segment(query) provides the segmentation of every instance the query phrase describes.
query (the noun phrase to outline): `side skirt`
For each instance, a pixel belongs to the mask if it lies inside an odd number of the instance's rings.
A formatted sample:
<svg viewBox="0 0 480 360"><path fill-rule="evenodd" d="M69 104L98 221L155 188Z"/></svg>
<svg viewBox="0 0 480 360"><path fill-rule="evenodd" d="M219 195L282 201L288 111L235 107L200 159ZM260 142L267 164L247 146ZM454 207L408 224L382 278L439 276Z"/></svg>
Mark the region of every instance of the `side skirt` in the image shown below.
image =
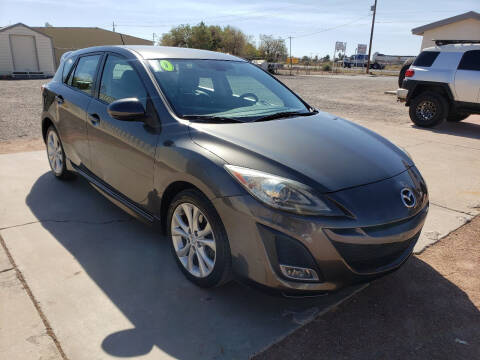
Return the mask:
<svg viewBox="0 0 480 360"><path fill-rule="evenodd" d="M73 163L71 163L72 168L80 175L86 179L89 183L103 195L107 197L111 201L128 213L142 221L150 224L154 224L160 221L157 217L140 207L116 190L112 188L85 168L78 166Z"/></svg>

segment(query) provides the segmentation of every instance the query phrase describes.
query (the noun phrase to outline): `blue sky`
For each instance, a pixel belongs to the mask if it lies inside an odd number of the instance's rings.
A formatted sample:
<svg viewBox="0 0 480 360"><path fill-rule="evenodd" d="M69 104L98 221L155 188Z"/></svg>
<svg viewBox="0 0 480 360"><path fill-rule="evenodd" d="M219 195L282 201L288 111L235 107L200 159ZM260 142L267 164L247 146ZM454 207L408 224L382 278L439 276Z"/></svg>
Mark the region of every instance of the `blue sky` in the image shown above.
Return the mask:
<svg viewBox="0 0 480 360"><path fill-rule="evenodd" d="M42 26L46 21L55 26L93 26L111 29L113 20L117 25L117 31L136 36L151 39L153 33L161 35L173 26L184 23L195 24L203 20L208 24L225 25L232 25L257 39L259 34L267 34L285 38L292 35L292 52L293 56L332 54L335 40L347 42L347 54L353 53L358 43L368 43L371 23L370 7L375 0L299 0L295 1L277 0L250 1L226 0L219 1L207 0L184 0L166 1L136 0L132 1L94 0L0 0L0 26L21 22L31 26ZM418 53L422 37L411 35L411 29L431 22L472 10L480 12L480 0L378 0L373 51L391 54L414 55Z"/></svg>

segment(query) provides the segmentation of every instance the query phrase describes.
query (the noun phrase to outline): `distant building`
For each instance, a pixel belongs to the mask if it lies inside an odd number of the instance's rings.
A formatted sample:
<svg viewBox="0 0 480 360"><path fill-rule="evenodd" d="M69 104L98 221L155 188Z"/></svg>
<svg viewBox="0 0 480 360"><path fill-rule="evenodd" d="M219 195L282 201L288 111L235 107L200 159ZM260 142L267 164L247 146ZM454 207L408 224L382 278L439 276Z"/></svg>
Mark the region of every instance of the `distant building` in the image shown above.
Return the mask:
<svg viewBox="0 0 480 360"><path fill-rule="evenodd" d="M58 65L61 57L63 53L70 51L93 46L110 45L153 45L152 41L124 34L103 29L96 27L33 27L31 28L48 36L53 40L56 63Z"/></svg>
<svg viewBox="0 0 480 360"><path fill-rule="evenodd" d="M27 77L46 77L53 76L60 61L61 56L65 52L93 46L106 45L153 45L152 41L99 28L79 27L30 27L22 23L18 23L13 25L0 28L0 76Z"/></svg>
<svg viewBox="0 0 480 360"><path fill-rule="evenodd" d="M54 54L54 46L51 37L40 32L21 23L18 23L7 27L0 28L0 76L36 77L53 76L56 68Z"/></svg>
<svg viewBox="0 0 480 360"><path fill-rule="evenodd" d="M423 36L421 49L428 47L435 46L434 40L480 40L480 14L473 11L465 13L438 21L412 29L412 34Z"/></svg>

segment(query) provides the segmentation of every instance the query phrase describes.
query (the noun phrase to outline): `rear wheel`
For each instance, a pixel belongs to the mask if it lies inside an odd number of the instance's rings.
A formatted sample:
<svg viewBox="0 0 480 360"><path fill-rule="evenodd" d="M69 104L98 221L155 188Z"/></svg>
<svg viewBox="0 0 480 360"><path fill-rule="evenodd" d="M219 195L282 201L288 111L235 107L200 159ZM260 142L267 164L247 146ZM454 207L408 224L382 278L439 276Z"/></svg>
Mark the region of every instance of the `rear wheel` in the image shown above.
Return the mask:
<svg viewBox="0 0 480 360"><path fill-rule="evenodd" d="M467 118L470 114L466 113L452 113L448 115L447 120L449 122L459 122Z"/></svg>
<svg viewBox="0 0 480 360"><path fill-rule="evenodd" d="M190 189L181 192L173 200L168 210L167 223L168 238L170 239L172 252L180 269L188 279L197 285L205 288L218 286L227 282L231 276L231 258L230 249L226 232L219 216L212 204L203 194L196 190Z"/></svg>
<svg viewBox="0 0 480 360"><path fill-rule="evenodd" d="M56 178L64 180L66 179L70 179L75 176L71 172L67 170L66 165L66 159L65 154L62 143L54 126L50 126L47 131L46 138L47 155L51 169Z"/></svg>
<svg viewBox="0 0 480 360"><path fill-rule="evenodd" d="M444 120L448 113L448 104L442 95L434 92L427 91L420 94L411 100L409 111L410 119L417 125L423 127L432 127L438 124Z"/></svg>

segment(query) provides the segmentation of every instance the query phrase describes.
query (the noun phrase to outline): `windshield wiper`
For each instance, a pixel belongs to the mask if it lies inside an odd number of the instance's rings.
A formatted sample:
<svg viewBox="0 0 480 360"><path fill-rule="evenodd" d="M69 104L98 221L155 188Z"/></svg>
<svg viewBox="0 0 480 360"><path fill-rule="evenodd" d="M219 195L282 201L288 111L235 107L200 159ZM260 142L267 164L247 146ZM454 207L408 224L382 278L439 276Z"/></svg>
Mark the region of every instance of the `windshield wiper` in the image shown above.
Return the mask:
<svg viewBox="0 0 480 360"><path fill-rule="evenodd" d="M315 110L311 112L300 112L294 111L280 112L269 115L264 116L253 120L255 122L272 120L276 119L293 117L300 116L309 116L317 113L319 112Z"/></svg>
<svg viewBox="0 0 480 360"><path fill-rule="evenodd" d="M192 120L196 122L209 123L232 123L232 122L236 123L240 122L240 123L244 122L244 121L234 118L218 116L202 115L184 115L181 117L187 120Z"/></svg>

